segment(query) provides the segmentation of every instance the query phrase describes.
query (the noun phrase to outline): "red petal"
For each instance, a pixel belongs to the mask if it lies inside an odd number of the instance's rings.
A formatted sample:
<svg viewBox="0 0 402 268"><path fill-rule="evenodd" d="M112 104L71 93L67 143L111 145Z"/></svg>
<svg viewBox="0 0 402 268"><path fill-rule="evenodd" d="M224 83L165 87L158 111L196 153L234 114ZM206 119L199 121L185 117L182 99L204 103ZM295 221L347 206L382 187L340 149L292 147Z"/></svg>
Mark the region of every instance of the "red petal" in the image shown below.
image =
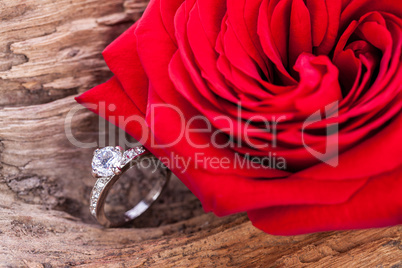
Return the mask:
<svg viewBox="0 0 402 268"><path fill-rule="evenodd" d="M402 164L402 159L400 156L402 144L402 128L400 127L402 124L402 114L399 112L399 116L392 121L387 127L373 137L363 142L344 153L339 156L339 164L336 168L328 166L324 163L315 166L298 173L296 177L301 177L322 180L334 180L350 178L350 179L361 178L367 176L372 176L380 174L387 171L393 170Z"/></svg>
<svg viewBox="0 0 402 268"><path fill-rule="evenodd" d="M394 170L372 177L365 186L347 201L341 204L331 205L322 205L280 206L258 210L249 211L248 215L254 226L268 233L278 235L294 235L322 231L369 228L383 227L402 223L402 183L401 178L402 168L400 167Z"/></svg>
<svg viewBox="0 0 402 268"><path fill-rule="evenodd" d="M332 50L338 35L339 25L341 10L341 1L339 0L326 0L327 9L328 17L328 25L326 33L324 38L320 45L317 47L316 52L318 54L327 55Z"/></svg>
<svg viewBox="0 0 402 268"><path fill-rule="evenodd" d="M141 112L141 113L145 114L147 103L147 97L148 79L144 71L138 56L137 49L137 41L135 37L134 32L138 24L136 23L109 45L103 52L104 58L110 69L116 76L126 93L130 97Z"/></svg>
<svg viewBox="0 0 402 268"><path fill-rule="evenodd" d="M328 25L328 15L326 7L325 1L319 0L307 0L306 4L310 14L312 28L312 32L313 46L317 46L323 41Z"/></svg>
<svg viewBox="0 0 402 268"><path fill-rule="evenodd" d="M146 133L148 129L143 114L131 100L121 86L117 78L113 77L107 82L97 86L77 97L76 96L76 101L97 114L126 131L136 139L139 141L145 141L149 138L143 133Z"/></svg>
<svg viewBox="0 0 402 268"><path fill-rule="evenodd" d="M270 25L270 29L272 33L272 38L279 53L282 59L282 62L285 68L288 67L288 54L289 32L290 16L291 12L292 0L283 0L278 3L275 7L273 11Z"/></svg>
<svg viewBox="0 0 402 268"><path fill-rule="evenodd" d="M289 67L293 67L296 61L300 54L304 52L308 53L312 53L312 42L311 31L310 14L307 8L302 0L293 0L291 7L289 31Z"/></svg>

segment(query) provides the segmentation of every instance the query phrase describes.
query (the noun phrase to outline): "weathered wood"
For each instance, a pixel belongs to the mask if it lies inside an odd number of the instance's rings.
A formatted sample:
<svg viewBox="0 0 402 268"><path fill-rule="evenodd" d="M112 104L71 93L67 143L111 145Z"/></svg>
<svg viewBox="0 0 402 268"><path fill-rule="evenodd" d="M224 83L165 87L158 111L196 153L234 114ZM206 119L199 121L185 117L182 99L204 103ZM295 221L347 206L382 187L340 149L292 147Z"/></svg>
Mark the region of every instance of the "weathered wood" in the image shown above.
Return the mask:
<svg viewBox="0 0 402 268"><path fill-rule="evenodd" d="M196 266L207 267L228 266L256 267L300 267L304 266L319 267L400 267L402 253L402 227L344 232L332 232L289 237L270 236L254 228L244 216L217 218L210 214L205 214L186 221L157 228L137 229L102 229L95 225L85 224L63 212L51 211L44 211L34 205L28 205L11 201L0 206L0 231L1 244L0 259L5 265L16 266L45 267L66 265L70 266L105 267L140 267L144 266L161 267L177 266L175 267Z"/></svg>
<svg viewBox="0 0 402 268"><path fill-rule="evenodd" d="M90 162L93 148L80 148L73 145L68 139L65 128L67 114L75 107L74 96L108 79L111 75L101 56L103 48L136 20L147 5L145 0L5 0L0 2L0 209L0 266L17 266L40 267L81 265L90 267L109 266L225 266L230 265L270 267L309 266L327 267L331 265L337 267L363 266L378 267L402 267L402 227L355 231L335 232L289 237L270 236L254 228L243 214L220 219L210 214L204 214L199 202L178 179L174 178L161 199L149 212L135 222L134 226L147 228L102 229L91 218L88 211L88 197L94 181L89 174ZM98 117L85 110L81 110L73 116L71 123L72 135L81 142L99 142Z"/></svg>
<svg viewBox="0 0 402 268"><path fill-rule="evenodd" d="M131 25L134 19L139 17L146 6L147 1L135 0L120 0L110 1L88 0L62 0L58 1L46 0L7 0L0 2L0 87L1 93L0 106L16 106L37 104L51 101L83 91L107 79L110 75L101 56L101 52L105 46Z"/></svg>

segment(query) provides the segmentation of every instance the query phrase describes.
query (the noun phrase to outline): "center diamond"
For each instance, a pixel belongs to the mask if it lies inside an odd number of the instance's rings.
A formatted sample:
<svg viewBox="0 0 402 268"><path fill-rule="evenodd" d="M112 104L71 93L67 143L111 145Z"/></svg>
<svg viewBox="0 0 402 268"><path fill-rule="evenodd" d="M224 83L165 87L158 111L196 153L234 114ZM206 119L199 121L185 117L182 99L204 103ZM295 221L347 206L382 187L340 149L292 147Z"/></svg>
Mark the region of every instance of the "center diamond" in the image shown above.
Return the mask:
<svg viewBox="0 0 402 268"><path fill-rule="evenodd" d="M112 168L117 167L119 167L122 159L122 155L121 151L117 148L110 146L100 149L98 149L94 154L92 162L92 168L95 173L102 177L106 177L114 175Z"/></svg>

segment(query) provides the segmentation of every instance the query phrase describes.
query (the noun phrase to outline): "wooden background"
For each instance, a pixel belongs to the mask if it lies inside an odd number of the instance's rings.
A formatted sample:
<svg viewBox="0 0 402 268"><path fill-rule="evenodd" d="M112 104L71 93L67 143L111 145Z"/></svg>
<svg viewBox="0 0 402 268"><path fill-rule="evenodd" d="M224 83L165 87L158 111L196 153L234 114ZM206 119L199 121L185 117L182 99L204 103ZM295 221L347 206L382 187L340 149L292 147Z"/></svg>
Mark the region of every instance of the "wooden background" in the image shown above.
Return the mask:
<svg viewBox="0 0 402 268"><path fill-rule="evenodd" d="M306 266L323 267L402 267L402 226L380 229L323 233L289 237L270 236L254 228L244 214L221 218L204 213L198 201L175 177L159 202L143 217L134 223L135 228L115 229L101 229L90 217L88 211L88 197L94 182L90 175L90 162L93 148L84 149L73 146L67 139L64 126L67 113L75 106L74 96L108 79L111 75L102 58L101 53L105 46L131 25L139 17L148 2L138 0L3 0L0 3L0 266L11 267L108 266L116 267L155 266L219 266L302 267ZM73 135L82 142L98 141L99 122L98 117L87 111L82 110L72 118Z"/></svg>

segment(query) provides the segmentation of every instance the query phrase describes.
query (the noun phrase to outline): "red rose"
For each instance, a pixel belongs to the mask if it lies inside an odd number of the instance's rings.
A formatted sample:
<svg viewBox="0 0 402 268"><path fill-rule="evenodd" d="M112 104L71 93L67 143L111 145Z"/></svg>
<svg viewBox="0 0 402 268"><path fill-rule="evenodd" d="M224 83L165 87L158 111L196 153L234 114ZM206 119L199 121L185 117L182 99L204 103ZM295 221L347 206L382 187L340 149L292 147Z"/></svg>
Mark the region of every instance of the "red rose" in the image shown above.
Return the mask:
<svg viewBox="0 0 402 268"><path fill-rule="evenodd" d="M402 223L402 118L401 114L402 98L402 3L398 0L342 0L274 0L228 1L206 0L155 0L150 3L142 18L103 52L106 62L115 76L106 83L98 86L78 97L77 101L87 106L104 102L117 105L117 109L92 108L95 112L123 128L162 160L174 156L190 161L188 166L171 161L166 164L201 201L206 211L212 211L220 216L246 211L255 226L269 233L287 235L330 230L379 227ZM271 162L266 165L261 159ZM224 168L221 160L228 164ZM235 165L237 161L245 166Z"/></svg>

